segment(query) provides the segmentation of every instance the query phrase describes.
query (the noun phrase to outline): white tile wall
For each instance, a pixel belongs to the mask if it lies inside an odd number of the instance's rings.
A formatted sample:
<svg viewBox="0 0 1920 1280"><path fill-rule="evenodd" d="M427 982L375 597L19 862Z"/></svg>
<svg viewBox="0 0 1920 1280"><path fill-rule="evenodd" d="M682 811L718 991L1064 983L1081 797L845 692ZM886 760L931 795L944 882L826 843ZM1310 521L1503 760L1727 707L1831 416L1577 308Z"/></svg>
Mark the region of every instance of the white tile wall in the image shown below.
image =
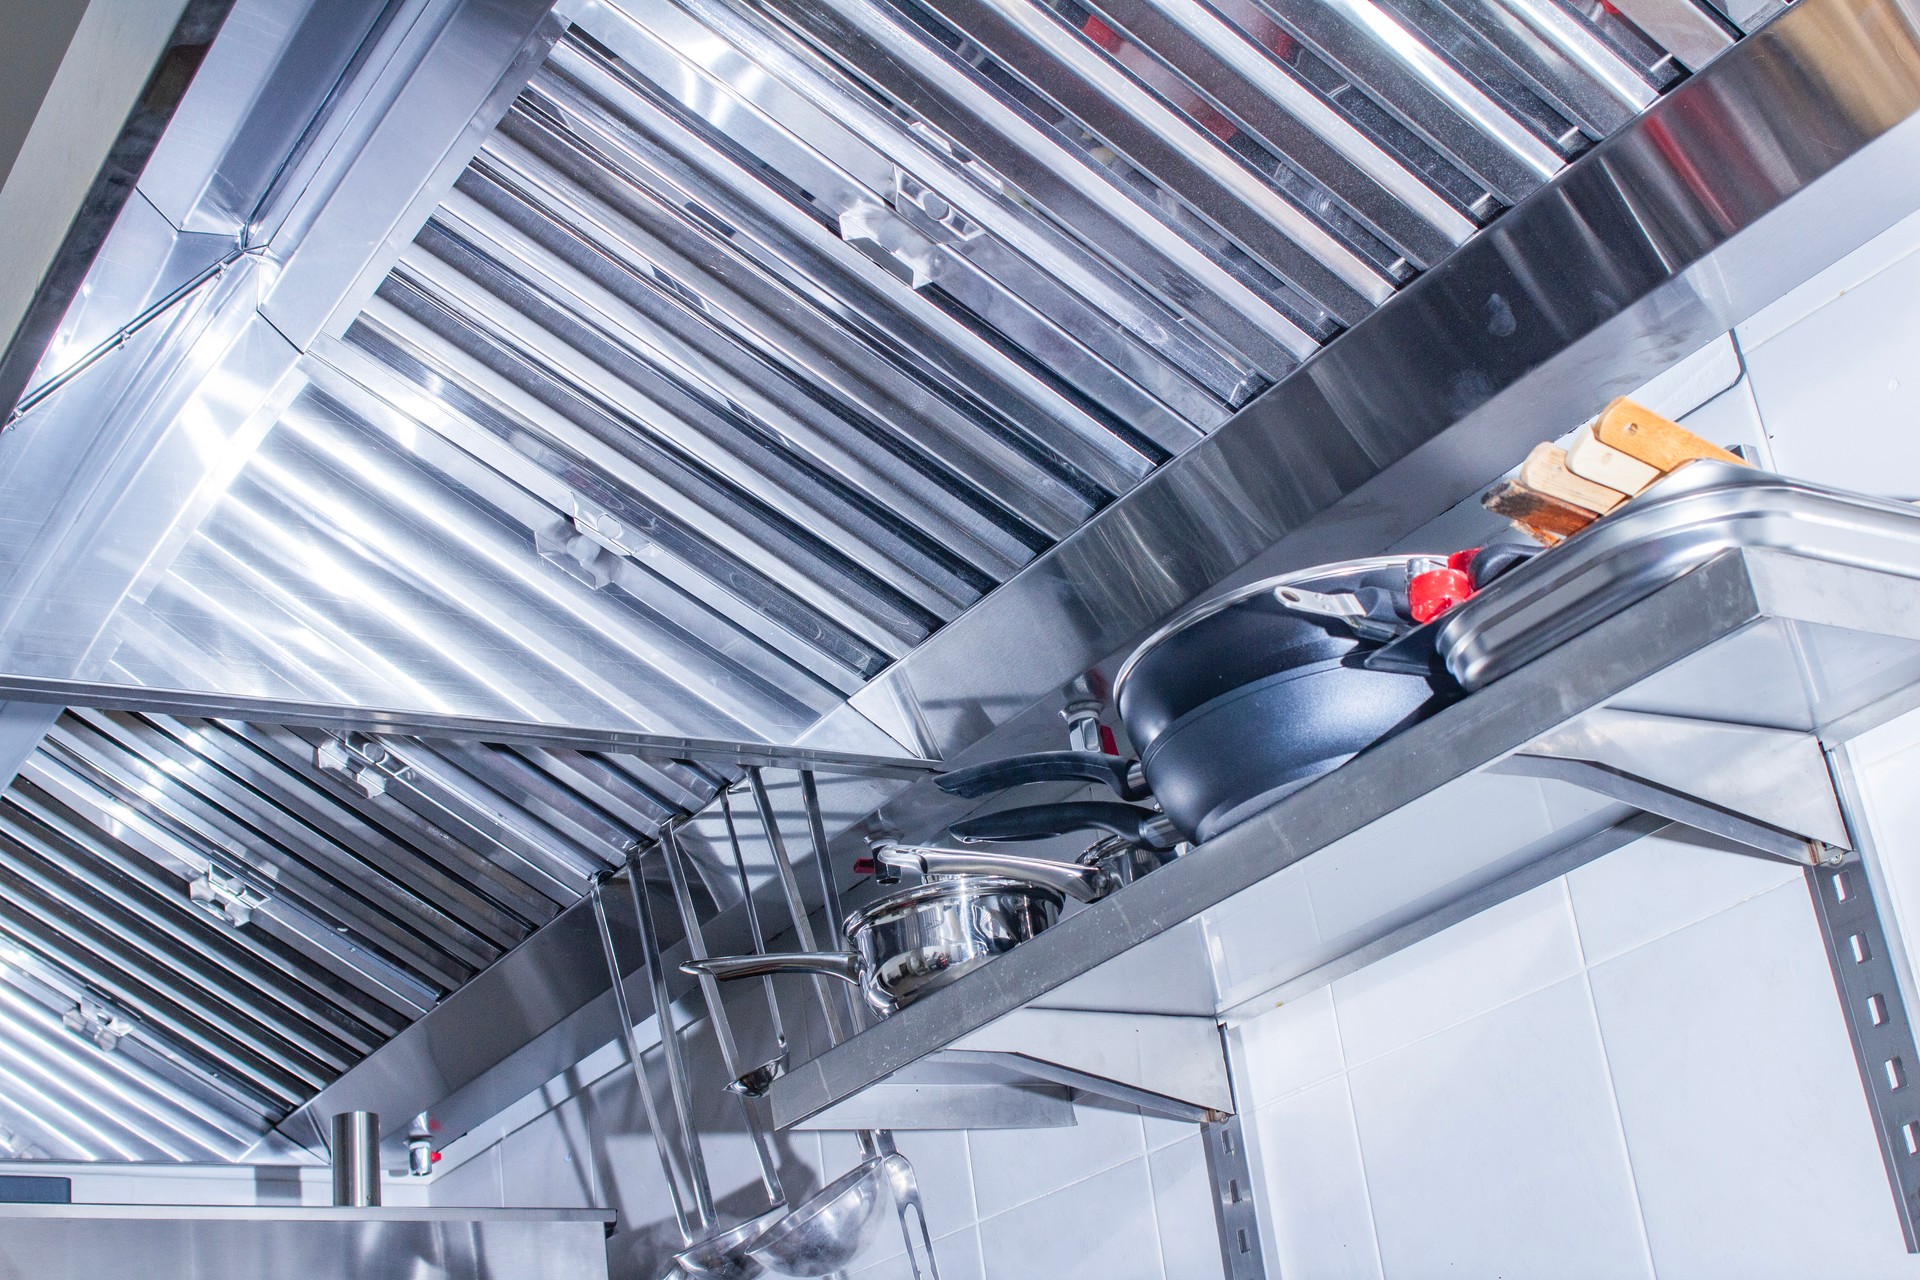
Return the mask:
<svg viewBox="0 0 1920 1280"><path fill-rule="evenodd" d="M1249 1133L1249 1150L1254 1159L1255 1185L1269 1214L1261 1225L1270 1275L1326 1277L1330 1280L1365 1280L1382 1275L1373 1218L1347 1078L1342 1074L1275 1100L1254 1110L1251 1123L1242 1122ZM1249 1062L1248 1075L1259 1074L1258 1065Z"/></svg>
<svg viewBox="0 0 1920 1280"><path fill-rule="evenodd" d="M1796 880L1597 966L1590 976L1656 1264L1663 1280L1703 1280L1733 1274L1748 1277L1846 1276L1860 1278L1920 1275L1920 1259L1907 1255L1825 959L1816 946L1812 907L1804 884Z"/></svg>
<svg viewBox="0 0 1920 1280"><path fill-rule="evenodd" d="M1149 1208L1154 1190L1145 1158L1137 1156L1105 1171L1058 1188L1007 1212L985 1218L979 1227L987 1275L992 1278L1047 1277L1051 1280L1164 1280L1157 1220Z"/></svg>

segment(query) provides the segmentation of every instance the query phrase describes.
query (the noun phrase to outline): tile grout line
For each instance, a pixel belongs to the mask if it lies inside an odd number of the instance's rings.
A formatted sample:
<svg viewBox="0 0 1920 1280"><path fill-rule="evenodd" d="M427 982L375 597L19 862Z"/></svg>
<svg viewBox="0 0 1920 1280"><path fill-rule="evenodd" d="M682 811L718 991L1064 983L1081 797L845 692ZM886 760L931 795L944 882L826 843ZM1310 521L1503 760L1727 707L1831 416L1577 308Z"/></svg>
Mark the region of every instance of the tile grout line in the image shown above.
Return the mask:
<svg viewBox="0 0 1920 1280"><path fill-rule="evenodd" d="M1342 1068L1332 1079L1339 1079L1346 1100L1348 1115L1351 1122L1354 1147L1360 1168L1360 1188L1363 1205L1367 1214L1377 1273L1384 1277L1386 1272L1381 1244L1378 1217L1373 1202L1364 1141L1361 1137L1358 1110L1351 1089L1351 1065L1347 1061L1344 1038L1340 1022L1338 997L1329 985L1329 1003L1336 1048Z"/></svg>
<svg viewBox="0 0 1920 1280"><path fill-rule="evenodd" d="M976 1221L983 1223L990 1217L999 1217L1091 1179L1119 1168L1134 1159L1145 1160L1149 1154L1146 1148L1142 1118L1136 1111L1133 1117L1136 1122L1142 1124L1140 1145L1135 1155L1125 1157L1096 1169L1090 1170L1039 1194L1009 1204L989 1215L979 1214L976 1188ZM971 1148L969 1142L969 1177L972 1178Z"/></svg>
<svg viewBox="0 0 1920 1280"><path fill-rule="evenodd" d="M1657 1280L1658 1268L1653 1255L1646 1213L1646 1205L1634 1164L1632 1145L1627 1135L1605 1033L1591 981L1591 972L1569 881L1564 875L1559 880L1580 963L1580 976L1588 1001L1588 1009L1599 1045L1602 1070L1606 1077L1609 1102L1616 1126L1620 1147L1634 1199L1640 1240L1650 1276Z"/></svg>

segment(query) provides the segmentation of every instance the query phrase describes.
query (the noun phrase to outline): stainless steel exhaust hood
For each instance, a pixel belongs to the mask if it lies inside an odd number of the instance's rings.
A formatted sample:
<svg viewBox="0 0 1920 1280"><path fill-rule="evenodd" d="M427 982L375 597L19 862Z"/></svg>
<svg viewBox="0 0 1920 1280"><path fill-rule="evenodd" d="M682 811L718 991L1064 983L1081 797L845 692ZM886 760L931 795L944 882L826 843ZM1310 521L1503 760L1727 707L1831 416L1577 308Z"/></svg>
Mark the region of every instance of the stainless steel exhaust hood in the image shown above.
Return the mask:
<svg viewBox="0 0 1920 1280"><path fill-rule="evenodd" d="M1572 0L1110 0L678 0L674 3L399 0L290 15L242 0L227 24L256 40L216 47L36 378L47 378L185 278L249 251L0 438L0 495L21 534L0 551L0 674L867 751L963 747L1021 707L977 713L914 661L957 618L1028 644L988 597L1073 535L1126 540L1129 493L1315 369L1300 364L1416 284L1428 316L1457 246L1499 255L1506 214L1733 44L1740 29L1694 0L1592 6ZM111 1068L128 1082L88 1110L46 1088L10 1091L4 1121L51 1155L226 1159L561 912L629 844L708 804L724 769L79 709L46 721L0 811L0 872L27 906L0 916L34 1032L0 1066L18 1079ZM330 48L274 130L261 123L306 39ZM1457 297L1453 309L1496 331L1533 317ZM1807 50L1808 104L1829 108L1834 67ZM1361 480L1400 455L1385 447L1341 474ZM1144 602L1199 589L1184 579L1145 585ZM1727 236L1773 204L1731 211Z"/></svg>

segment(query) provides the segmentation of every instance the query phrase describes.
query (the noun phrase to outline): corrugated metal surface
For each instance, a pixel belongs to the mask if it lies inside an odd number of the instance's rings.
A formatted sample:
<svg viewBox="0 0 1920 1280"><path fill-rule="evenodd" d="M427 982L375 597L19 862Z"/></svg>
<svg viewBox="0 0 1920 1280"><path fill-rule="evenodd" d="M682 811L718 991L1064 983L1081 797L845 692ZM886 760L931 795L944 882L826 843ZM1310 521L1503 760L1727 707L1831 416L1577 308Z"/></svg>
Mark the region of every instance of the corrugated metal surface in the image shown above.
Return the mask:
<svg viewBox="0 0 1920 1280"><path fill-rule="evenodd" d="M1685 73L1610 6L1569 0L1058 0L746 0L617 5L585 0L546 60L353 323L304 354L224 485L173 532L114 619L105 680L789 742L879 672L1382 302ZM705 805L716 778L687 768L78 712L65 715L0 804L0 933L21 957L0 970L0 1025L30 1027L0 1053L0 1076L40 1082L7 1093L0 1119L50 1155L226 1156L522 939L669 816ZM106 1093L55 1087L44 1066L65 1051L116 1082Z"/></svg>
<svg viewBox="0 0 1920 1280"><path fill-rule="evenodd" d="M550 919L669 815L701 806L714 779L684 766L652 767L636 760L382 740L245 724L75 711L64 714L0 803L0 972L16 990L0 991L0 1017L33 1029L0 1052L0 1079L29 1080L48 1046L83 1057L104 1086L54 1071L34 1089L0 1090L0 1121L41 1151L66 1158L233 1158L254 1145L266 1128Z"/></svg>

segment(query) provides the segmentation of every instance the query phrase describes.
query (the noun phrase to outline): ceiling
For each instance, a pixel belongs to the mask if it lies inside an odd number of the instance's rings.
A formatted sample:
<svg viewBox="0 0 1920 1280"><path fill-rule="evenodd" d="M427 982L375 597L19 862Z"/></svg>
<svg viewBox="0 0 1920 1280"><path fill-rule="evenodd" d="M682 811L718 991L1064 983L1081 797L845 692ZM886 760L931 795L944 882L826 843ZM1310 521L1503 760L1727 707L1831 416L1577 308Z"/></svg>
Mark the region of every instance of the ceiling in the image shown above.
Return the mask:
<svg viewBox="0 0 1920 1280"><path fill-rule="evenodd" d="M40 373L46 377L187 278L206 282L0 440L0 494L20 535L2 561L0 671L132 685L790 744L967 608L1226 419L1728 44L1738 29L1688 0L1620 6L1557 0L1058 0L682 0L669 4L356 3L320 19L297 4L241 2L161 150ZM0 808L0 1114L16 1152L65 1158L234 1159L253 1151L271 1125L521 941L674 816L700 811L731 775L681 764L80 710L51 714ZM291 64L322 68L307 113L271 134L264 85ZM236 165L233 150L263 132L281 140L278 164Z"/></svg>

